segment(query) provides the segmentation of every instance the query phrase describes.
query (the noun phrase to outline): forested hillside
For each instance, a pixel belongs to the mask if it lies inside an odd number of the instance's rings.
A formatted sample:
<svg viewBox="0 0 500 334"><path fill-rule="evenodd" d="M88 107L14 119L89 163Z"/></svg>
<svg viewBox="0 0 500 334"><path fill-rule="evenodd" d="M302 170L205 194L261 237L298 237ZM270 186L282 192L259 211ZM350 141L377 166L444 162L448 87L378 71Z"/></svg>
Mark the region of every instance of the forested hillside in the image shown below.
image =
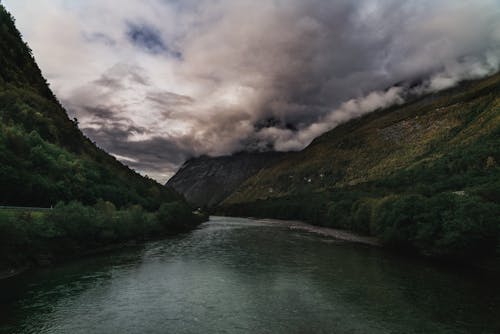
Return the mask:
<svg viewBox="0 0 500 334"><path fill-rule="evenodd" d="M110 201L119 206L130 204L139 204L149 209L157 209L162 202L181 199L175 192L137 174L97 147L81 133L77 126L77 120L70 120L65 111L52 93L35 62L28 46L23 42L11 16L4 8L0 6L0 156L0 182L2 189L0 196L0 204L9 205L48 206L55 205L58 201L79 200L86 204L94 204L98 198Z"/></svg>
<svg viewBox="0 0 500 334"><path fill-rule="evenodd" d="M48 86L39 69L28 46L24 43L11 15L0 4L0 206L56 207L51 211L36 212L13 210L0 210L0 267L15 263L24 263L33 257L42 254L70 254L101 245L159 234L192 227L201 219L191 214L192 210L178 193L136 173L96 146L78 128L78 120L71 120Z"/></svg>
<svg viewBox="0 0 500 334"><path fill-rule="evenodd" d="M386 244L432 256L460 259L481 255L494 256L500 249L500 74L482 80L466 82L452 89L420 98L407 104L372 113L344 124L318 138L306 149L285 159L251 177L222 203L222 211L231 214L296 219L303 219L316 224L348 229L367 234L379 236Z"/></svg>

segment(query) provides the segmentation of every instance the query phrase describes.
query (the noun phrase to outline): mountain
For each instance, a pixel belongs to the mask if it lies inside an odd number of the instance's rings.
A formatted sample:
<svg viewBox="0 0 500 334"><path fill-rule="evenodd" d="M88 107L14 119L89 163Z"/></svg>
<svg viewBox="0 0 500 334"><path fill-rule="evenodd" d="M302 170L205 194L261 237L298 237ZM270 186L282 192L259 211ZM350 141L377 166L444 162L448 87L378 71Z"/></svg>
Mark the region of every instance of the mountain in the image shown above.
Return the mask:
<svg viewBox="0 0 500 334"><path fill-rule="evenodd" d="M136 173L99 148L81 133L77 126L77 120L71 120L50 89L35 61L29 48L23 41L9 13L0 4L0 183L2 187L0 194L0 205L35 206L50 207L61 201L78 200L85 204L93 204L98 199L108 200L119 206L131 204L139 204L150 210L155 210L164 202L183 199L176 192Z"/></svg>
<svg viewBox="0 0 500 334"><path fill-rule="evenodd" d="M276 152L255 153L247 152L241 152L230 156L225 156L213 158L205 156L188 160L172 178L167 182L167 186L171 187L184 195L188 202L199 207L213 207L222 201L233 192L239 186L250 177L256 174L261 170L279 161L284 154Z"/></svg>
<svg viewBox="0 0 500 334"><path fill-rule="evenodd" d="M202 214L194 214L191 208L179 193L133 171L99 148L79 131L77 119L70 120L66 112L53 94L36 63L28 46L24 43L11 15L0 4L0 216L0 279L22 268L77 256L127 242L133 242L193 228L205 218Z"/></svg>
<svg viewBox="0 0 500 334"><path fill-rule="evenodd" d="M483 171L487 174L496 173L496 167L486 168L487 161L496 166L496 162L500 161L498 144L500 127L500 74L483 80L464 83L458 87L447 91L423 97L407 104L372 113L339 126L317 138L305 149L260 172L245 183L238 191L225 201L225 205L301 194L352 188L394 178L402 173L412 175L412 179L404 179L409 187L420 178L424 172L436 169L442 164L446 164L446 176L458 178L465 175L470 168ZM450 190L461 191L466 185L460 182L456 185L450 185ZM434 176L432 182L445 182L444 173Z"/></svg>
<svg viewBox="0 0 500 334"><path fill-rule="evenodd" d="M500 245L500 109L500 74L480 80L465 82L452 89L414 99L403 105L380 110L343 124L317 138L301 152L287 154L247 179L219 204L217 211L224 214L293 219L302 219L315 224L353 230L358 232L377 236L388 245L421 253L425 255L450 258L462 258L485 254L492 255ZM196 165L199 176L212 167L212 160L206 159ZM180 172L175 182L184 184L184 189L189 189L189 178L183 180ZM232 170L218 171L229 179Z"/></svg>

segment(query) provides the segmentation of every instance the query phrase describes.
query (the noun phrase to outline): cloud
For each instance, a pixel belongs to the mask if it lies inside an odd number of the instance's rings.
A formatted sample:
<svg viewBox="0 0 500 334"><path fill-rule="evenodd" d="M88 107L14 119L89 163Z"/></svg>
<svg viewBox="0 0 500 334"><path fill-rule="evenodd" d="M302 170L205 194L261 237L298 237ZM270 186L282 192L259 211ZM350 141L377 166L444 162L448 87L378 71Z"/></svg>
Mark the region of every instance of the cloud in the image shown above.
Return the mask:
<svg viewBox="0 0 500 334"><path fill-rule="evenodd" d="M132 44L143 51L148 52L154 54L166 54L170 56L178 59L182 59L182 54L178 51L174 51L169 48L164 42L158 29L145 23L140 24L128 22L127 25L127 29L126 33L127 37Z"/></svg>
<svg viewBox="0 0 500 334"><path fill-rule="evenodd" d="M374 91L363 97L349 100L341 104L340 107L330 112L326 116L298 131L287 129L272 127L262 129L256 134L265 142L273 142L275 150L284 151L297 150L302 148L309 144L313 139L340 124L354 118L359 117L369 112L398 104L402 104L404 101L405 90L403 87L395 86L385 91Z"/></svg>
<svg viewBox="0 0 500 334"><path fill-rule="evenodd" d="M259 2L248 0L154 0L118 2L94 0L80 1L50 0L3 0L16 17L18 26L34 51L35 56L56 94L61 99L71 115L78 117L85 132L99 144L142 173L156 176L163 181L185 158L202 154L221 155L244 149L294 150L303 148L317 136L343 122L376 109L403 102L407 94L423 94L451 87L461 80L478 78L498 71L500 60L500 0L427 0L411 1L389 0L309 0L280 0ZM422 83L407 93L406 88L412 82Z"/></svg>
<svg viewBox="0 0 500 334"><path fill-rule="evenodd" d="M477 79L498 72L500 63L500 48L488 50L482 57L467 57L460 61L453 61L446 64L443 70L433 74L422 86L420 93L425 93L434 92L455 86L459 82L465 80Z"/></svg>
<svg viewBox="0 0 500 334"><path fill-rule="evenodd" d="M159 33L156 29L146 24L139 25L133 23L129 23L127 30L127 36L132 43L136 46L140 48L144 49L149 52L156 53L160 53L166 50L167 48L163 42Z"/></svg>

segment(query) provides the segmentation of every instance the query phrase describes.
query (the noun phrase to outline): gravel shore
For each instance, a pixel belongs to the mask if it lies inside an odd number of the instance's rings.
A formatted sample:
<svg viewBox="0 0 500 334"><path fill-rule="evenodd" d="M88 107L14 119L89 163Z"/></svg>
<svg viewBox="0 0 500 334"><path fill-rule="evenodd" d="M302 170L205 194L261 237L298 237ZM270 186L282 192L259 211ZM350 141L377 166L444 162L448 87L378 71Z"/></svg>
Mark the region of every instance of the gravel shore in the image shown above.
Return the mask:
<svg viewBox="0 0 500 334"><path fill-rule="evenodd" d="M292 221L269 219L259 219L257 220L266 223L277 224L287 226L291 230L297 230L309 232L318 234L322 236L330 237L342 240L351 242L360 243L372 246L381 247L382 245L378 239L374 237L364 236L358 235L349 231L336 229L327 227L316 226L308 224L303 222L297 221Z"/></svg>

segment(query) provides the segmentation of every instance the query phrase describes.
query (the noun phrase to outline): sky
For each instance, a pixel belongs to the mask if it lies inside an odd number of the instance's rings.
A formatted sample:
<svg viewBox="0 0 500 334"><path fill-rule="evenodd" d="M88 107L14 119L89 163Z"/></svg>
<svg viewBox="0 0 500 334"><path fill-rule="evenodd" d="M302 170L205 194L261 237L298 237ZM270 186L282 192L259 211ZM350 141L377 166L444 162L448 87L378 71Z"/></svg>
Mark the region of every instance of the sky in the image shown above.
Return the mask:
<svg viewBox="0 0 500 334"><path fill-rule="evenodd" d="M245 150L298 150L304 148L316 137L343 122L380 108L403 103L407 97L447 89L462 80L480 78L497 72L500 64L500 0L259 0L2 0L3 5L15 16L17 25L54 92L72 118L76 117L83 132L101 147L132 168L163 183L189 158L201 155L219 156Z"/></svg>

